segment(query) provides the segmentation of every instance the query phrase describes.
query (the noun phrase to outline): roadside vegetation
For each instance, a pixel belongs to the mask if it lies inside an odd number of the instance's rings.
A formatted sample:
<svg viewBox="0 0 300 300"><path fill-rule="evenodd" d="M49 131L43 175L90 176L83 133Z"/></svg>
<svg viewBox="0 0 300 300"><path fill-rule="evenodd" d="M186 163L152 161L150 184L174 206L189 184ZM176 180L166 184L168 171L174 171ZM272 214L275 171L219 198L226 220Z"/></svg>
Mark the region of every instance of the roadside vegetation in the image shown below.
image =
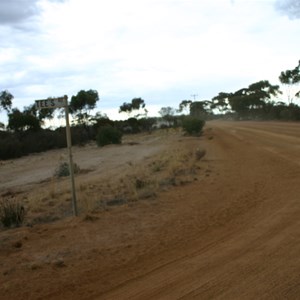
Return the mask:
<svg viewBox="0 0 300 300"><path fill-rule="evenodd" d="M127 114L127 120L121 121L113 121L99 111L94 116L90 113L95 109L100 98L96 90L82 90L72 97L69 103L69 107L73 122L71 128L72 144L82 146L92 142L101 147L111 144L121 144L123 135L143 133L150 134L157 130L181 130L184 136L196 138L201 136L206 121L216 119L244 121L242 120L267 120L300 121L300 107L294 103L300 96L298 89L300 81L300 60L298 65L290 70L282 71L279 77L283 90L277 85L273 85L267 80L262 80L251 84L247 87L234 92L221 92L210 100L193 101L189 100L182 100L178 108L164 107L159 111L160 117L148 117L145 101L141 98L134 98L129 102L124 102L119 109L119 113ZM131 169L128 174L122 174L115 180L112 195L112 184L108 179L94 185L81 185L80 189L82 202L81 209L87 211L120 204L130 203L142 199L155 198L156 193L168 187L197 180L198 163L206 153L202 148L188 148L187 137L184 146L160 156L144 165L135 166L129 162ZM21 110L13 106L13 95L8 91L1 91L0 96L0 110L7 112L8 124L0 124L0 160L12 159L33 153L66 147L66 135L64 127L45 127L55 118L61 117L64 113L59 109L48 109L38 110L32 105ZM0 221L4 227L19 226L23 223L25 215L24 206L20 204L19 199L16 195L6 197L4 192L0 199ZM55 203L54 199L69 205L70 196L62 191L58 194L53 191L42 198L51 203ZM69 175L68 163L62 162L53 177L63 177ZM52 221L58 217L54 216L43 216L43 220ZM65 211L65 207L62 203L61 211ZM76 169L80 174L80 168L76 165Z"/></svg>
<svg viewBox="0 0 300 300"><path fill-rule="evenodd" d="M0 227L2 224L2 226L7 228L18 227L22 225L24 221L25 215L25 209L20 199L8 197L5 197L0 199Z"/></svg>
<svg viewBox="0 0 300 300"><path fill-rule="evenodd" d="M294 101L300 98L299 84L300 80L300 60L297 66L290 70L282 71L279 76L279 80L283 87L273 85L267 80L262 80L251 84L247 87L234 92L221 92L210 100L193 101L183 99L178 108L164 107L159 111L160 117L152 118L147 117L146 102L141 98L134 98L129 102L124 102L119 109L119 113L128 115L128 119L124 121L113 121L99 111L95 115L91 115L91 111L95 109L100 98L96 90L82 90L72 97L69 103L69 108L73 118L73 122L71 130L73 145L83 145L94 140L101 147L107 144L121 143L123 134L132 134L144 132L151 132L159 128L175 128L182 127L186 133L196 135L200 133L205 120L217 119L234 120L267 120L300 121L300 108ZM0 123L0 159L4 160L19 157L37 152L66 147L65 129L61 127L57 128L45 128L45 124L58 117L63 115L62 109L49 109L37 110L34 104L21 110L13 107L13 95L8 91L1 91L0 96L0 110L7 111L8 125Z"/></svg>
<svg viewBox="0 0 300 300"><path fill-rule="evenodd" d="M80 161L74 162L74 167L76 175L76 186L78 202L78 211L81 216L97 214L121 205L131 206L140 201L147 201L151 203L156 200L159 194L175 187L193 183L208 175L205 160L206 151L202 148L202 140L197 136L186 136L181 129L160 129L151 135L144 133L130 137L128 134L125 138L125 145L132 146L132 151L139 151L141 144L149 140L160 141L167 144L163 151L139 161L131 160L126 162L122 168L122 172L109 172L102 176L86 176L91 170L80 169ZM41 188L22 192L14 189L9 189L1 193L0 216L0 227L9 228L24 225L32 226L36 224L53 222L72 215L71 204L71 192L69 186L69 164L62 159L58 163L52 176L41 183ZM120 153L122 153L122 147L120 147Z"/></svg>

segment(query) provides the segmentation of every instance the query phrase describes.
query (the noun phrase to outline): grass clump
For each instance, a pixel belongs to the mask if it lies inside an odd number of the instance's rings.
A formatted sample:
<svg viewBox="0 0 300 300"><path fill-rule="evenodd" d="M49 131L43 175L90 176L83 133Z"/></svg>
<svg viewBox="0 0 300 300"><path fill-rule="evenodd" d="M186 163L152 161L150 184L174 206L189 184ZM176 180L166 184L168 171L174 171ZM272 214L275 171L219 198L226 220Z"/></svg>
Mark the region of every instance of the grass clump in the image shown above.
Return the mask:
<svg viewBox="0 0 300 300"><path fill-rule="evenodd" d="M19 200L15 199L1 199L0 202L0 221L3 226L7 228L16 227L18 227L22 225L24 221L25 215L25 211L24 207L20 202Z"/></svg>
<svg viewBox="0 0 300 300"><path fill-rule="evenodd" d="M198 161L202 159L206 154L206 150L205 149L201 149L197 148L195 152L196 160Z"/></svg>
<svg viewBox="0 0 300 300"><path fill-rule="evenodd" d="M65 162L61 162L55 171L54 176L57 177L65 177L70 175L70 172L69 163ZM80 169L78 165L75 163L73 163L74 174L79 173Z"/></svg>

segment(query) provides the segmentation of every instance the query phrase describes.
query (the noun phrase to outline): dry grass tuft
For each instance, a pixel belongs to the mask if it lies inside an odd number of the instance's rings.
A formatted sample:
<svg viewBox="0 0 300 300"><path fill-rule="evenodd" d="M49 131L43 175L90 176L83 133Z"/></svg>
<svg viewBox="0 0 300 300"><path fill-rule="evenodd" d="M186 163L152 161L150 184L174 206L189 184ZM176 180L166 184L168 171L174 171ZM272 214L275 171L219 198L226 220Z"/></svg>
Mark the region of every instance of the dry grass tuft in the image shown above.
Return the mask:
<svg viewBox="0 0 300 300"><path fill-rule="evenodd" d="M205 150L199 148L191 149L188 146L170 150L156 156L147 158L144 162L136 165L130 164L126 173L105 179L100 182L95 182L88 184L81 182L79 184L79 195L81 211L91 212L105 210L113 206L126 205L138 201L148 199L155 199L159 193L173 186L187 184L197 180L197 174L201 168L199 166L200 161L206 154Z"/></svg>
<svg viewBox="0 0 300 300"><path fill-rule="evenodd" d="M196 160L200 160L206 155L206 151L203 149L201 149L197 148L195 152Z"/></svg>
<svg viewBox="0 0 300 300"><path fill-rule="evenodd" d="M100 217L94 216L96 215L86 214L83 219L83 221L94 222L100 219L98 218Z"/></svg>
<svg viewBox="0 0 300 300"><path fill-rule="evenodd" d="M207 152L203 149L199 148L195 139L182 138L173 148L154 156L146 157L142 162L136 163L129 161L124 165L122 170L119 174L115 172L109 172L110 176L95 178L81 173L76 176L76 181L78 208L79 212L84 215L83 221L95 221L93 212L101 212L110 209L114 209L115 206L131 206L136 202L142 200L153 200L162 192L175 186L188 184L197 180L200 172L202 172L201 165L201 161ZM27 216L28 222L32 224L53 222L54 221L72 215L71 193L69 179L64 177L58 178L54 177L46 182L42 183L42 187L34 191L28 192L26 206ZM171 132L163 131L158 134L168 135L172 134ZM148 136L142 136L146 140Z"/></svg>
<svg viewBox="0 0 300 300"><path fill-rule="evenodd" d="M17 227L22 225L24 221L25 215L25 209L23 205L19 199L17 198L5 198L0 200L0 221L3 226L7 228L13 227Z"/></svg>

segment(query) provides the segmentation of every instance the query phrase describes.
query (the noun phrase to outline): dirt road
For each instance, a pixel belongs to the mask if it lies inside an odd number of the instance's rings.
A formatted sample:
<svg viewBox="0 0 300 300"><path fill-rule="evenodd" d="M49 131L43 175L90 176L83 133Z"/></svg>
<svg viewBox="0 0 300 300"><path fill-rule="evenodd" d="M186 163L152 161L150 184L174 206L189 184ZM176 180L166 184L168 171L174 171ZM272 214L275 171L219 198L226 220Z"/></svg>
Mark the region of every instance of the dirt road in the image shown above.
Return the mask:
<svg viewBox="0 0 300 300"><path fill-rule="evenodd" d="M70 219L56 224L17 229L8 239L8 231L2 234L0 248L1 261L0 298L7 299L293 299L300 298L300 151L300 123L246 122L207 122L205 134L200 141L207 153L201 164L203 175L201 179L189 184L175 187L160 194L157 200L137 204L131 207L121 207L100 215L98 220L92 222ZM22 239L23 247L12 249L9 245Z"/></svg>

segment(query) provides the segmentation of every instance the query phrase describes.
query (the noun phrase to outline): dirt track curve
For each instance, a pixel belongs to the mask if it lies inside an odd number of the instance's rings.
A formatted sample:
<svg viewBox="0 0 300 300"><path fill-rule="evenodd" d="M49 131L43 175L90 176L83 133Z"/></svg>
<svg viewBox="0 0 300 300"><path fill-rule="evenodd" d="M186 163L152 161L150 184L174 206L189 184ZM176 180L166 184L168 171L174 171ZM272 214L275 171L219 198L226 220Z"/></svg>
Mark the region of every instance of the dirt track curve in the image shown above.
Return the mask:
<svg viewBox="0 0 300 300"><path fill-rule="evenodd" d="M204 160L207 176L191 184L177 187L162 194L157 202L128 209L122 208L90 224L72 220L52 228L38 227L27 234L28 240L48 242L51 249L50 234L64 241L64 246L74 243L73 256L68 260L66 255L63 268L37 266L19 273L24 279L17 278L17 274L0 274L0 299L44 299L250 299L300 299L300 123L250 122L207 122L206 133L201 142L207 153ZM116 228L106 232L115 240L113 246L100 249L92 245L93 241L105 244L101 239L101 225L114 220ZM77 249L78 235L87 249ZM33 243L30 248L23 247L23 251L35 250ZM26 233L19 231L20 237ZM17 256L16 252L8 257ZM100 235L95 237L97 230Z"/></svg>

